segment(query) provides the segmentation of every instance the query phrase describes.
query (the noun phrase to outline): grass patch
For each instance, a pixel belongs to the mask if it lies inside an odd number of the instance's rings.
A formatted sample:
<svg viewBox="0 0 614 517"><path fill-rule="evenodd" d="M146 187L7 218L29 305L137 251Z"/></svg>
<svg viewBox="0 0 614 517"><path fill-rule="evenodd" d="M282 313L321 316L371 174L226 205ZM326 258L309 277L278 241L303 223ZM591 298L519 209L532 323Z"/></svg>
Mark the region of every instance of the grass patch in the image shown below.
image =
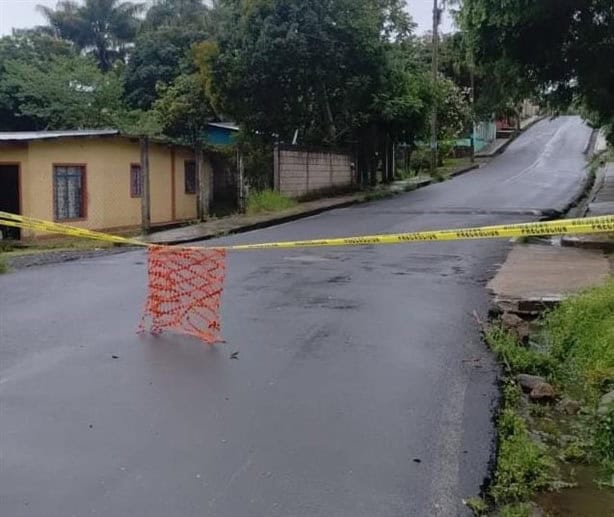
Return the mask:
<svg viewBox="0 0 614 517"><path fill-rule="evenodd" d="M370 192L365 195L363 199L367 202L380 200L390 198L397 194L393 191L385 190L375 190Z"/></svg>
<svg viewBox="0 0 614 517"><path fill-rule="evenodd" d="M250 195L247 202L246 211L247 215L253 215L262 213L277 212L296 206L297 202L274 191L270 190L263 190L265 191L256 192Z"/></svg>
<svg viewBox="0 0 614 517"><path fill-rule="evenodd" d="M8 265L4 256L5 255L0 254L0 274L3 274L7 272L8 270Z"/></svg>
<svg viewBox="0 0 614 517"><path fill-rule="evenodd" d="M552 369L552 364L551 359L548 354L534 349L525 347L519 344L513 336L499 326L495 325L490 328L486 333L485 337L487 342L503 363L510 374L522 373L526 373L538 375L548 375Z"/></svg>
<svg viewBox="0 0 614 517"><path fill-rule="evenodd" d="M488 510L488 503L481 498L477 497L473 497L468 499L464 501L464 504L472 511L475 516L482 516L487 514Z"/></svg>
<svg viewBox="0 0 614 517"><path fill-rule="evenodd" d="M118 246L118 244L107 242L88 239L68 238L52 239L41 239L37 241L28 241L7 249L4 253L5 258L16 257L37 254L52 251L85 251L112 248Z"/></svg>
<svg viewBox="0 0 614 517"><path fill-rule="evenodd" d="M528 503L517 503L503 506L499 512L499 517L530 517L532 510L532 505Z"/></svg>
<svg viewBox="0 0 614 517"><path fill-rule="evenodd" d="M497 508L497 515L518 516L529 515L533 508L528 502L537 492L553 487L571 486L575 470L571 468L572 481L556 480L556 476L570 469L562 465L588 464L601 467L614 485L614 410L602 415L593 413L602 394L614 389L614 281L609 281L603 285L567 299L542 317L540 333L532 337L538 342L530 347L523 346L509 333L497 325L491 326L485 333L486 340L505 367L507 375L502 387L502 408L498 421L498 455L492 484L485 498ZM513 376L519 373L527 373L547 377L561 395L578 401L585 410L575 416L564 416L556 406L530 403L523 395Z"/></svg>
<svg viewBox="0 0 614 517"><path fill-rule="evenodd" d="M543 339L555 367L553 373L557 382L564 386L565 390L573 396L594 402L601 393L614 387L614 281L610 281L604 285L587 291L564 301L554 310L545 316Z"/></svg>
<svg viewBox="0 0 614 517"><path fill-rule="evenodd" d="M529 434L524 420L511 408L505 408L502 412L499 419L499 448L494 482L489 493L497 505L527 500L539 490L547 488L551 480L551 473L553 466L544 449L532 440Z"/></svg>

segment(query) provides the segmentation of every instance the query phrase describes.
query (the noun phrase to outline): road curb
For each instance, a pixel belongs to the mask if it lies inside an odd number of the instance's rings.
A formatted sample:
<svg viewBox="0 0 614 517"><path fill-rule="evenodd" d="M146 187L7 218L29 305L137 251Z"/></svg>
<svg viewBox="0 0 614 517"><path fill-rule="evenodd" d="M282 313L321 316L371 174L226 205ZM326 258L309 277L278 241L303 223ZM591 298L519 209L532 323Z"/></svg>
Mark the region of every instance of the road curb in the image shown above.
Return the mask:
<svg viewBox="0 0 614 517"><path fill-rule="evenodd" d="M503 153L512 142L516 140L519 136L532 127L546 118L546 116L541 116L536 119L527 125L518 132L514 134L503 144L497 149L493 152L488 154L476 154L476 157L483 158L491 158L499 155Z"/></svg>
<svg viewBox="0 0 614 517"><path fill-rule="evenodd" d="M453 178L479 168L480 166L481 165L476 163L456 171L452 172L449 176L449 178Z"/></svg>
<svg viewBox="0 0 614 517"><path fill-rule="evenodd" d="M205 241L229 235L234 235L267 228L313 216L332 210L346 208L356 205L376 201L368 199L369 194L367 193L361 198L313 209L298 213L282 216L267 220L240 226L225 231L213 232L208 234L180 239L167 240L162 242L152 242L152 244L169 245L174 245L187 244L201 241ZM472 170L479 168L480 164L474 164L451 173L448 179L459 176ZM413 190L415 190L429 186L437 182L432 179L425 179L415 184ZM382 192L391 196L406 193L402 191L383 190Z"/></svg>
<svg viewBox="0 0 614 517"><path fill-rule="evenodd" d="M198 236L181 239L166 240L162 242L152 242L152 244L167 245L177 245L205 241L230 235L233 235L270 227L317 215L331 210L345 208L365 202L365 199L356 199L328 206L293 214L290 214L272 219L235 227L229 230L221 231Z"/></svg>

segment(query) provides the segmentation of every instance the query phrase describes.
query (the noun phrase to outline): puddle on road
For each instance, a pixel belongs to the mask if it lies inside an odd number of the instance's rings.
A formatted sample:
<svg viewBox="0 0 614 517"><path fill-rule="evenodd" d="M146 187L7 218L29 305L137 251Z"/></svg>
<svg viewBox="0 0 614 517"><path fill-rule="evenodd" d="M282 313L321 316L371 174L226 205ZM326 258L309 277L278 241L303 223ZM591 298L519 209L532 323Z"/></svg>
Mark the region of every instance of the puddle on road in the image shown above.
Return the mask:
<svg viewBox="0 0 614 517"><path fill-rule="evenodd" d="M614 517L614 489L607 487L600 488L595 481L601 476L598 467L588 466L575 466L575 472L574 481L578 483L577 487L565 489L555 492L541 493L535 501L548 517Z"/></svg>

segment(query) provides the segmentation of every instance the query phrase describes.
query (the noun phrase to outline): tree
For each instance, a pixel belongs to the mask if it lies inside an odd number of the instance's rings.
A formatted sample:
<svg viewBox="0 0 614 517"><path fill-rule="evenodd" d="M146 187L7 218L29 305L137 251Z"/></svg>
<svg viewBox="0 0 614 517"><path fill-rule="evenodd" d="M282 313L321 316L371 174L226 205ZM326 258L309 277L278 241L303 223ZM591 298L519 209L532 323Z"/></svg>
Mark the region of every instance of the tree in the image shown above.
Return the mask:
<svg viewBox="0 0 614 517"><path fill-rule="evenodd" d="M137 16L142 9L142 5L118 0L88 0L82 5L73 0L60 0L54 10L43 5L38 7L48 21L50 30L57 36L73 42L78 49L93 55L102 71L109 71L115 62L124 60L126 52L126 45L135 39L139 23Z"/></svg>
<svg viewBox="0 0 614 517"><path fill-rule="evenodd" d="M378 167L390 166L384 175L390 179L392 149L398 140L419 134L432 98L425 80L425 72L415 65L414 25L405 10L403 0L315 0L307 3L297 0L221 0L216 11L220 27L217 41L196 45L196 62L199 74L217 112L226 114L241 124L245 138L258 134L257 142L291 141L296 133L301 144L353 146L359 155L358 167L362 180L374 182Z"/></svg>
<svg viewBox="0 0 614 517"><path fill-rule="evenodd" d="M51 36L41 31L35 30L15 30L12 35L0 38L0 130L30 130L38 127L38 121L20 112L19 100L16 95L16 86L8 84L7 77L6 64L14 62L26 63L44 69L49 61L55 57L67 57L75 55L74 51L69 43Z"/></svg>
<svg viewBox="0 0 614 517"><path fill-rule="evenodd" d="M189 27L170 26L142 32L137 39L126 68L124 82L127 102L132 106L148 110L153 104L157 96L156 87L158 83L169 84L182 73L193 73L194 67L190 50L192 45L199 41L206 39L206 33L201 30Z"/></svg>
<svg viewBox="0 0 614 517"><path fill-rule="evenodd" d="M209 28L209 18L210 10L203 2L203 0L155 0L152 5L147 11L143 25L144 30L148 31L157 29L163 27L180 27L185 28L189 27L202 30Z"/></svg>
<svg viewBox="0 0 614 517"><path fill-rule="evenodd" d="M523 87L539 94L557 106L566 106L575 101L582 102L589 112L594 113L596 124L610 126L610 140L614 143L614 69L603 64L614 62L614 3L610 0L509 0L504 3L494 0L463 0L459 19L470 43L475 50L477 60L499 72L504 68L515 75L517 83L522 82Z"/></svg>
<svg viewBox="0 0 614 517"><path fill-rule="evenodd" d="M0 82L0 92L8 92L17 110L15 117L25 117L29 122L27 129L57 129L94 128L115 126L126 110L121 101L121 81L116 74L103 74L97 67L95 62L87 56L68 56L54 56L41 63L16 60L10 60L3 63L4 70Z"/></svg>
<svg viewBox="0 0 614 517"><path fill-rule="evenodd" d="M336 144L346 141L364 118L364 110L370 105L382 79L386 47L390 42L404 40L412 26L397 0L316 0L307 4L298 0L225 0L220 3L222 22L217 52L203 75L211 75L212 91L219 109L229 114L247 128L278 136L282 140L290 140L297 129L303 142Z"/></svg>
<svg viewBox="0 0 614 517"><path fill-rule="evenodd" d="M196 169L199 186L198 210L200 220L205 219L209 211L209 203L212 185L211 178L207 179L205 175L203 151L203 146L207 124L213 119L213 112L203 86L197 74L179 75L170 85L159 84L159 97L154 104L154 109L162 123L162 128L165 134L176 138L193 146L196 158Z"/></svg>

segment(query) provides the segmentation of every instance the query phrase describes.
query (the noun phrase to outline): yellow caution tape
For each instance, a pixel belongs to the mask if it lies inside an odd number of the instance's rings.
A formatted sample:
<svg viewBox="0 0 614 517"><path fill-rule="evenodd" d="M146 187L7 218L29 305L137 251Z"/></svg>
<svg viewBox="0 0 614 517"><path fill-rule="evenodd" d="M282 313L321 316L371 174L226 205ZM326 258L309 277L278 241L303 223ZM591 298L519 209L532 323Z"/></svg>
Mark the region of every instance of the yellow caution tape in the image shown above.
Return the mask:
<svg viewBox="0 0 614 517"><path fill-rule="evenodd" d="M29 229L36 231L59 234L67 236L84 238L121 244L127 244L135 246L149 246L145 242L104 233L80 228L25 216L0 211L0 225Z"/></svg>
<svg viewBox="0 0 614 517"><path fill-rule="evenodd" d="M590 218L558 220L554 221L493 226L416 232L339 238L253 244L227 246L223 249L239 251L246 250L284 248L345 246L368 245L399 244L411 242L445 241L460 240L506 238L529 236L569 235L604 233L614 233L614 216L603 216Z"/></svg>
<svg viewBox="0 0 614 517"><path fill-rule="evenodd" d="M235 245L214 247L214 248L237 251L313 247L328 247L397 244L419 242L507 238L530 236L570 235L608 233L614 233L614 215L599 217L557 220L552 221L442 230L336 238ZM134 239L130 239L61 224L4 212L0 212L0 225L12 226L40 231L136 246L156 246Z"/></svg>

